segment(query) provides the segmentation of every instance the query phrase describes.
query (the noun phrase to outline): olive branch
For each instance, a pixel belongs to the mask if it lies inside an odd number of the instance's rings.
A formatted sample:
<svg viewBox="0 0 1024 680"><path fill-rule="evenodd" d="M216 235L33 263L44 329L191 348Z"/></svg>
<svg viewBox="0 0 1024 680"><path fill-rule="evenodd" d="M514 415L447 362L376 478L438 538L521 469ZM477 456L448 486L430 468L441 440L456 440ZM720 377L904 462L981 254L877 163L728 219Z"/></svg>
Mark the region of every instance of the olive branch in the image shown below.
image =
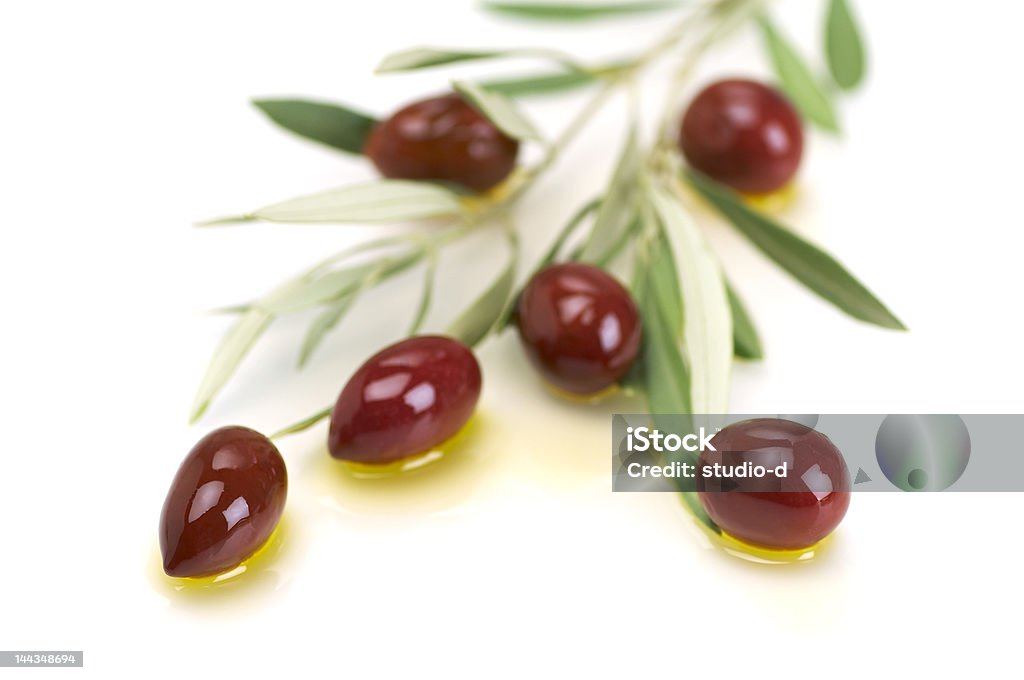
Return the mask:
<svg viewBox="0 0 1024 680"><path fill-rule="evenodd" d="M338 224L431 223L434 227L365 242L332 255L251 302L224 310L238 317L214 353L193 404L191 420L200 418L261 336L279 316L317 309L297 356L303 367L360 298L384 281L420 267L423 271L422 293L409 326L410 336L422 330L431 311L438 252L480 228L495 228L508 245L508 262L476 299L450 321L443 331L472 347L507 328L519 278L519 238L513 225L515 209L618 91L631 93L630 125L612 176L598 199L587 200L559 232L532 272L564 258L610 268L626 261L632 264L631 289L643 317L645 341L641 356L623 382L624 388L645 394L651 413L725 412L733 358L760 359L764 354L753 319L727 279L692 215L692 202L701 199L797 281L854 318L886 328L903 329L902 323L832 256L750 205L732 190L684 166L676 145L672 121L679 108L678 95L705 54L743 25L757 26L780 86L807 120L830 134L840 130L835 97L858 86L866 74L864 44L846 0L827 0L824 35L828 82L818 76L770 17L767 0L706 0L697 3L659 2L584 4L484 2L483 9L520 20L579 23L658 11L679 13L679 20L647 49L629 58L588 65L557 50L522 48L476 50L418 47L387 56L376 71L384 75L467 62L527 57L552 65L545 70L520 76L452 83L452 87L511 138L541 146L542 157L486 196L470 196L436 183L388 179L345 187L275 203L240 215L201 223L200 227L262 221L286 224ZM341 104L291 99L260 99L253 103L274 122L298 135L347 153L360 154L377 120L373 115ZM664 59L676 59L656 139L646 147L637 123L636 80L650 65ZM593 89L570 122L550 140L518 105L527 97L563 93L577 89ZM330 415L329 407L278 432L275 437L304 430Z"/></svg>

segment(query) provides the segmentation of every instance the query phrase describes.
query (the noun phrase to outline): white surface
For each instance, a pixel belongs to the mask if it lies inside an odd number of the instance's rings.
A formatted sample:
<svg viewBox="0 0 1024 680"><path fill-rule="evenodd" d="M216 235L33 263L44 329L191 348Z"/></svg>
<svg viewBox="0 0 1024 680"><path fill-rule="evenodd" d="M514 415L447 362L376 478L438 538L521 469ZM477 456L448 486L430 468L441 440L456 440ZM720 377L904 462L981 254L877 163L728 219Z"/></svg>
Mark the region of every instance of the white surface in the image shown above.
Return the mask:
<svg viewBox="0 0 1024 680"><path fill-rule="evenodd" d="M5 449L0 480L0 649L85 649L87 677L139 677L144 666L206 678L235 667L294 677L583 677L840 676L1017 671L1021 495L858 495L829 555L803 568L756 568L704 548L673 496L609 494L606 407L586 408L557 401L540 389L510 336L482 350L487 382L475 449L464 464L425 480L375 490L331 475L319 430L283 443L292 478L285 554L244 592L199 602L171 597L153 577L157 516L178 461L204 431L232 421L268 431L327 404L359 360L401 331L417 280L406 279L364 303L304 373L291 371L304 318L275 327L198 428L184 425L195 386L226 321L199 313L247 298L369 229L265 226L199 232L190 222L370 176L367 167L281 133L246 105L249 96L291 94L342 99L379 111L443 87L449 72L375 79L369 71L384 52L420 43L463 45L553 44L590 56L639 48L665 23L661 18L573 31L496 22L461 2L371 2L213 3L5 3L0 11L0 59L5 64L0 115L0 180L4 199L0 273L5 319L0 365ZM858 2L871 41L871 85L843 105L844 140L813 138L791 221L835 252L903 317L913 332L900 336L853 323L806 294L718 225L707 227L762 327L769 360L736 369L733 410L783 412L1020 412L1022 371L1020 158L1019 5L991 0L980 4ZM521 228L535 253L575 205L600 187L620 133L621 109L605 115L521 210ZM747 33L709 60L705 74L764 73L755 37ZM820 4L794 1L783 5L787 32L815 48ZM442 324L487 265L485 256L465 271L450 271L434 327ZM530 110L551 130L578 105L572 98L543 101ZM472 249L497 251L497 241L483 238Z"/></svg>

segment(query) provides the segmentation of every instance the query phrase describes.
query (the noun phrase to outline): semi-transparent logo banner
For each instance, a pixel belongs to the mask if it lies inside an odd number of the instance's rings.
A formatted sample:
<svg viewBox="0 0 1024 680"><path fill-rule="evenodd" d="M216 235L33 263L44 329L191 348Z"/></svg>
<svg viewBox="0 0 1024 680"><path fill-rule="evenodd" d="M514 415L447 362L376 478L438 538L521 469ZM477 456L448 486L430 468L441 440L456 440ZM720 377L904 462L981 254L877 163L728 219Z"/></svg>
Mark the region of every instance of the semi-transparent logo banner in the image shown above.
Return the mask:
<svg viewBox="0 0 1024 680"><path fill-rule="evenodd" d="M958 491L989 492L1024 491L1024 415L886 414L677 415L621 414L613 415L613 491L795 492L874 491L925 492Z"/></svg>

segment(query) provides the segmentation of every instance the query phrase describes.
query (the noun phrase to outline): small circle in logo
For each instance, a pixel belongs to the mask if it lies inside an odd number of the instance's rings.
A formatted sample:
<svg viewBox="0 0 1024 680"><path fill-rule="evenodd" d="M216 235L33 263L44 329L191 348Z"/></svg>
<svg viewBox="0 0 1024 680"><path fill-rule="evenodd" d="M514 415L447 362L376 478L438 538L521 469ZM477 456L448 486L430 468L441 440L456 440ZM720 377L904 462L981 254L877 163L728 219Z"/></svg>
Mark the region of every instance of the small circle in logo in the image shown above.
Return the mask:
<svg viewBox="0 0 1024 680"><path fill-rule="evenodd" d="M960 478L968 464L971 446L969 433L963 419L956 415L888 415L878 429L875 445L877 461L882 471L892 484L905 491L940 491L946 489Z"/></svg>

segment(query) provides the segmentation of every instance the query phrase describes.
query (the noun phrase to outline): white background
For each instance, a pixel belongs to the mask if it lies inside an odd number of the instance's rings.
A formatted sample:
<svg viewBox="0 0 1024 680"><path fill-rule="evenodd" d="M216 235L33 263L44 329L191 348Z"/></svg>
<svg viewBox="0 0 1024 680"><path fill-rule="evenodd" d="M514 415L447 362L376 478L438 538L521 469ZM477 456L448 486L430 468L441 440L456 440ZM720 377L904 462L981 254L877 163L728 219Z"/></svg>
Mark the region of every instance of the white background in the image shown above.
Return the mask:
<svg viewBox="0 0 1024 680"><path fill-rule="evenodd" d="M371 485L346 479L331 465L323 448L324 427L282 443L292 479L282 553L238 588L185 599L158 577L156 524L164 493L180 460L204 431L235 421L268 431L327 405L359 361L402 331L414 305L416 277L383 288L361 305L303 373L292 370L306 317L276 325L205 419L192 429L185 420L201 370L228 321L201 312L244 300L371 229L261 225L196 231L191 222L372 176L367 166L283 134L247 105L250 96L292 94L345 100L379 113L444 87L450 72L375 79L371 68L388 51L421 43L470 46L555 45L590 58L640 49L668 22L663 17L570 30L496 21L463 2L336 2L5 3L0 11L0 132L3 462L0 472L0 649L85 649L88 677L213 676L236 668L297 677L580 677L841 676L982 672L1018 673L1022 496L1014 494L858 494L830 550L811 564L782 568L750 565L707 548L672 495L610 495L606 415L622 403L588 407L557 401L525 370L514 336L489 343L481 352L487 381L479 419L461 459L420 478ZM1019 27L1024 15L1017 3L886 2L858 2L872 48L870 85L843 104L844 138L813 137L789 221L837 254L909 324L911 333L895 334L854 323L805 293L712 219L701 218L762 328L768 361L736 368L732 406L736 412L1021 412L1021 170ZM519 227L535 254L575 206L598 190L621 136L623 113L617 101L522 207ZM492 234L452 251L432 327L440 329L502 254ZM766 74L755 34L745 33L711 57L700 76ZM818 50L821 3L795 0L779 7L780 20L807 51ZM552 132L580 102L573 97L540 101L529 109ZM644 88L649 113L660 105L657 78ZM458 69L467 78L502 65Z"/></svg>

